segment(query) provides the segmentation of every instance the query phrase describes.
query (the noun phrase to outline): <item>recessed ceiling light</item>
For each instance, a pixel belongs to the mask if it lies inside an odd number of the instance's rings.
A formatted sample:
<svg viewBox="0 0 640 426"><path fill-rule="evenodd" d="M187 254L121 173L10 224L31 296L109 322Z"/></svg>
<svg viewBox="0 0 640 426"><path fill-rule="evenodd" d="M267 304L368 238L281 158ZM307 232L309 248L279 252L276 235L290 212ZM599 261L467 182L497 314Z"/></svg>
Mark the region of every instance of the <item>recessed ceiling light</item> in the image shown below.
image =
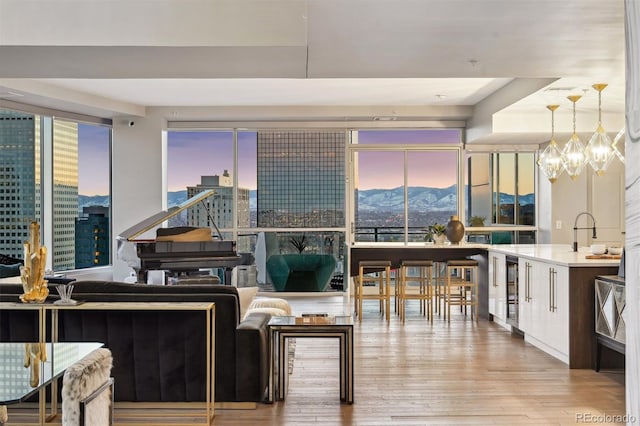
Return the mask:
<svg viewBox="0 0 640 426"><path fill-rule="evenodd" d="M439 99L445 99L447 96L443 94L436 94L435 97Z"/></svg>

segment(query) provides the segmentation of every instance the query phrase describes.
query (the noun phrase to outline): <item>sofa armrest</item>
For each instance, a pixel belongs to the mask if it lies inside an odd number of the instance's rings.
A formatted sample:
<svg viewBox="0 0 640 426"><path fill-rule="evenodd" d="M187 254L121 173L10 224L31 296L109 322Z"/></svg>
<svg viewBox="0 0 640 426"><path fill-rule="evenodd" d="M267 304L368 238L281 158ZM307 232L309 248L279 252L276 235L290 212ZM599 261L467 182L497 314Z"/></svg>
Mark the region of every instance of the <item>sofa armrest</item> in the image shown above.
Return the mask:
<svg viewBox="0 0 640 426"><path fill-rule="evenodd" d="M269 349L269 332L268 325L271 315L264 313L250 313L239 325L236 331L236 401L263 401L268 383L270 354Z"/></svg>

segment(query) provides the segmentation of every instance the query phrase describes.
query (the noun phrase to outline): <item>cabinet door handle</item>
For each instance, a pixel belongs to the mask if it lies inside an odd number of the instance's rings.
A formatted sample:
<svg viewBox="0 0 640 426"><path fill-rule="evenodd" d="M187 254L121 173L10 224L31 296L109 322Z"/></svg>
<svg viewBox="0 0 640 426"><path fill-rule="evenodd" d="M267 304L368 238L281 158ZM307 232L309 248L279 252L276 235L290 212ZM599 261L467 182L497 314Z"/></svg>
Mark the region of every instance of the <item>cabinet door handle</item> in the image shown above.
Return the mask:
<svg viewBox="0 0 640 426"><path fill-rule="evenodd" d="M530 271L531 265L527 262L525 265L525 301L530 302L532 298L531 299L530 288Z"/></svg>
<svg viewBox="0 0 640 426"><path fill-rule="evenodd" d="M528 263L525 263L525 301L528 302L529 302L529 265Z"/></svg>
<svg viewBox="0 0 640 426"><path fill-rule="evenodd" d="M552 304L553 312L557 312L557 304L556 306L557 298L557 272L554 267L553 272L553 287L552 300Z"/></svg>
<svg viewBox="0 0 640 426"><path fill-rule="evenodd" d="M495 257L492 257L493 265L493 287L497 287L497 257L493 256Z"/></svg>
<svg viewBox="0 0 640 426"><path fill-rule="evenodd" d="M528 267L527 263L525 263L524 278L524 298L525 302L528 302Z"/></svg>
<svg viewBox="0 0 640 426"><path fill-rule="evenodd" d="M552 285L553 269L549 267L548 272L549 272L548 279L549 299L549 305L548 309L551 313L553 310L552 303Z"/></svg>

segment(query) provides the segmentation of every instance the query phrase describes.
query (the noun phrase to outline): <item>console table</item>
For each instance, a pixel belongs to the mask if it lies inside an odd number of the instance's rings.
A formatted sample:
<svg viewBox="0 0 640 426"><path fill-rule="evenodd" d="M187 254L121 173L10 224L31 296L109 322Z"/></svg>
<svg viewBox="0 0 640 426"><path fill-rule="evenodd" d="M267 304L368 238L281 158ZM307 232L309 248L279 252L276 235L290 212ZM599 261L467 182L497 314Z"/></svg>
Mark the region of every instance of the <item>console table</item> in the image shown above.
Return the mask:
<svg viewBox="0 0 640 426"><path fill-rule="evenodd" d="M40 342L44 342L47 338L47 328L50 327L50 341L55 342L59 341L59 311L169 311L202 311L204 315L203 329L205 329L206 341L205 347L206 351L206 386L205 395L206 419L205 424L210 424L214 416L214 405L215 371L214 366L215 358L215 304L210 302L84 302L80 302L74 305L48 303L42 304L27 304L16 302L0 302L0 309L37 310L39 322L39 334ZM54 380L52 384L52 392L57 392L57 384ZM51 324L46 324L49 319Z"/></svg>

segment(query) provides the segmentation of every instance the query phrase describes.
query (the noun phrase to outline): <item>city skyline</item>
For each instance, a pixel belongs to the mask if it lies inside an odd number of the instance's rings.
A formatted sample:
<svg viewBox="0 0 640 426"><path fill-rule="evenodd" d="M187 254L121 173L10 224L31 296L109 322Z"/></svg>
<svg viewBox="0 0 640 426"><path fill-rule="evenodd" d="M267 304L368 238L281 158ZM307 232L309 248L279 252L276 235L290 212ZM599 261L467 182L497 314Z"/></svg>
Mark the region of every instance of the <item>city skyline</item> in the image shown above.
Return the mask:
<svg viewBox="0 0 640 426"><path fill-rule="evenodd" d="M233 131L173 131L168 133L168 157L167 184L169 192L176 192L198 184L202 175L222 175L226 169L233 177ZM108 144L89 142L107 140L109 128L105 127L80 124L78 128L79 136L79 193L83 195L108 195L109 170L108 166L109 150ZM450 152L409 152L408 157L410 172L408 185L444 188L456 184L456 177L457 157ZM367 162L359 164L358 173L359 189L392 189L403 185L402 163L403 153L399 151L366 151ZM444 145L456 143L459 132L457 129L434 131L417 130L413 131L384 130L359 132L359 143L370 145L389 144L390 140L411 144L426 143L442 140ZM257 190L257 174L256 131L238 131L238 161L241 167L238 171L238 187ZM533 182L520 181L527 188L520 188L524 193L533 192ZM421 159L429 155L428 161Z"/></svg>

